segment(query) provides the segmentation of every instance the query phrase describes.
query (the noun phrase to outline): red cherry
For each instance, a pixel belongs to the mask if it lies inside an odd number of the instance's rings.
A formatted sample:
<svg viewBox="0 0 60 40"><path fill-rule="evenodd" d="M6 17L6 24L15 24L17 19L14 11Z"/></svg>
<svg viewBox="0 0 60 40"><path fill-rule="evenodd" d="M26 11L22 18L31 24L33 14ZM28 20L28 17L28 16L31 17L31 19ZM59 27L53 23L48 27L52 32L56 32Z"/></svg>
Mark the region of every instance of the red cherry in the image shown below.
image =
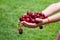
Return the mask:
<svg viewBox="0 0 60 40"><path fill-rule="evenodd" d="M36 18L40 18L40 17L39 13L35 13Z"/></svg>
<svg viewBox="0 0 60 40"><path fill-rule="evenodd" d="M35 15L38 15L40 13L36 12L35 11Z"/></svg>
<svg viewBox="0 0 60 40"><path fill-rule="evenodd" d="M44 14L40 13L38 14L41 16Z"/></svg>
<svg viewBox="0 0 60 40"><path fill-rule="evenodd" d="M31 12L27 12L27 15L31 16L33 13Z"/></svg>
<svg viewBox="0 0 60 40"><path fill-rule="evenodd" d="M19 18L20 21L23 21L22 18Z"/></svg>
<svg viewBox="0 0 60 40"><path fill-rule="evenodd" d="M35 19L36 15L35 17L34 12L31 16L31 18Z"/></svg>
<svg viewBox="0 0 60 40"><path fill-rule="evenodd" d="M41 17L41 19L43 19L47 18L43 13L39 13L39 14Z"/></svg>
<svg viewBox="0 0 60 40"><path fill-rule="evenodd" d="M23 33L23 29L19 28L18 30L20 35L21 34Z"/></svg>
<svg viewBox="0 0 60 40"><path fill-rule="evenodd" d="M36 19L38 17L34 15L34 19Z"/></svg>
<svg viewBox="0 0 60 40"><path fill-rule="evenodd" d="M22 18L25 18L25 15L23 15Z"/></svg>
<svg viewBox="0 0 60 40"><path fill-rule="evenodd" d="M37 18L40 18L40 15L36 15Z"/></svg>
<svg viewBox="0 0 60 40"><path fill-rule="evenodd" d="M31 22L32 18L30 17L29 19L31 20L29 21L31 24L32 20Z"/></svg>
<svg viewBox="0 0 60 40"><path fill-rule="evenodd" d="M22 18L28 18L30 16L26 15L23 15Z"/></svg>
<svg viewBox="0 0 60 40"><path fill-rule="evenodd" d="M39 26L40 29L43 29L43 26Z"/></svg>
<svg viewBox="0 0 60 40"><path fill-rule="evenodd" d="M36 23L36 20L34 19L31 20L32 23Z"/></svg>
<svg viewBox="0 0 60 40"><path fill-rule="evenodd" d="M26 22L29 22L30 20L30 18L26 18Z"/></svg>
<svg viewBox="0 0 60 40"><path fill-rule="evenodd" d="M43 14L42 13L43 19L47 18L47 16L46 16Z"/></svg>
<svg viewBox="0 0 60 40"><path fill-rule="evenodd" d="M25 18L20 18L20 21L25 21Z"/></svg>

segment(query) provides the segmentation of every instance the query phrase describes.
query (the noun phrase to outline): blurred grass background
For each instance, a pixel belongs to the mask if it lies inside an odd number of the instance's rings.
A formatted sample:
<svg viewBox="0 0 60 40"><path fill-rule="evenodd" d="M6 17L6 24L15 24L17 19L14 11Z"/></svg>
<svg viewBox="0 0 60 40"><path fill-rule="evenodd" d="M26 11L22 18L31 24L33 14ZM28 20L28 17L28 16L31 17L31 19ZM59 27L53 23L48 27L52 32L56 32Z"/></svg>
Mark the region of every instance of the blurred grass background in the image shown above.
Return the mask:
<svg viewBox="0 0 60 40"><path fill-rule="evenodd" d="M24 31L24 32L21 36L18 32L18 30L17 26L18 22L17 23L18 18L22 16L25 12L29 10L34 12L38 12L43 10L48 6L51 4L58 2L60 2L60 0L0 0L0 40L56 40L57 35L59 30L60 30L60 22L53 23L45 25L44 24L44 28L42 30L38 28L33 29L31 28L26 28L22 26L22 28Z"/></svg>

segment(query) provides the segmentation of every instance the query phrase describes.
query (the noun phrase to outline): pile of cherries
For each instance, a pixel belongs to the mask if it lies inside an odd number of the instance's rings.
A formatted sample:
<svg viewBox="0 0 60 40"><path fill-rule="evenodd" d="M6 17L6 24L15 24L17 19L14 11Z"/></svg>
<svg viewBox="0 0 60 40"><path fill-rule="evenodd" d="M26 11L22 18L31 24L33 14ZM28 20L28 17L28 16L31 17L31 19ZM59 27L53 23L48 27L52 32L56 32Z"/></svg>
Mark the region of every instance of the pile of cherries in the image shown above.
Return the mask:
<svg viewBox="0 0 60 40"><path fill-rule="evenodd" d="M19 20L21 21L25 21L31 23L36 23L38 22L34 19L38 18L42 19L46 18L44 14L40 13L36 13L35 11L35 13L31 12L27 12L27 14L22 16Z"/></svg>
<svg viewBox="0 0 60 40"><path fill-rule="evenodd" d="M46 18L44 14L41 12L34 12L36 13L32 12L27 12L27 14L22 16L23 17L19 18L19 21L25 21L30 23L34 23L38 24L40 22L36 21L36 18L45 19ZM20 27L19 32L19 34L22 34L22 30L23 31ZM42 26L38 27L41 29L44 27Z"/></svg>

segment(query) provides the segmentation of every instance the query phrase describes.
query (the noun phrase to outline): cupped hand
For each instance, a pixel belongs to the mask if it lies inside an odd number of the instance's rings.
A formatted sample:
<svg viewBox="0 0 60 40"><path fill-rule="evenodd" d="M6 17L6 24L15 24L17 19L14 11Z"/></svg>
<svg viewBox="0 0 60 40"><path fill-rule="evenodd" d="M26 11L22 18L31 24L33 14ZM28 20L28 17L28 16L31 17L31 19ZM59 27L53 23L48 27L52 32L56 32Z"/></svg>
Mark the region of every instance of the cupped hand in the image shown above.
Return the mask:
<svg viewBox="0 0 60 40"><path fill-rule="evenodd" d="M37 18L36 17L36 21L40 23L37 24L37 26L41 26L43 23L43 19Z"/></svg>
<svg viewBox="0 0 60 40"><path fill-rule="evenodd" d="M38 27L36 23L31 23L24 21L21 22L24 27L33 28L34 28Z"/></svg>
<svg viewBox="0 0 60 40"><path fill-rule="evenodd" d="M34 23L31 23L24 21L21 22L24 27L33 28L35 28L42 25L42 21L43 19L36 18L36 21L40 22L38 24Z"/></svg>

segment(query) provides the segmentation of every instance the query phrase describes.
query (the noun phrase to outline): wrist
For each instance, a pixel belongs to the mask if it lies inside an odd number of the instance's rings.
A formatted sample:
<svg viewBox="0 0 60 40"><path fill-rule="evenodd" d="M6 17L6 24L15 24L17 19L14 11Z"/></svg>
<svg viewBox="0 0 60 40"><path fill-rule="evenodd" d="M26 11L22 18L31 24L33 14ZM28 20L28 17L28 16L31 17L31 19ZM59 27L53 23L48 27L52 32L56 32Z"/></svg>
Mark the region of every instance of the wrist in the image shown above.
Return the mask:
<svg viewBox="0 0 60 40"><path fill-rule="evenodd" d="M42 20L42 24L49 24L50 22L49 18L44 19Z"/></svg>

